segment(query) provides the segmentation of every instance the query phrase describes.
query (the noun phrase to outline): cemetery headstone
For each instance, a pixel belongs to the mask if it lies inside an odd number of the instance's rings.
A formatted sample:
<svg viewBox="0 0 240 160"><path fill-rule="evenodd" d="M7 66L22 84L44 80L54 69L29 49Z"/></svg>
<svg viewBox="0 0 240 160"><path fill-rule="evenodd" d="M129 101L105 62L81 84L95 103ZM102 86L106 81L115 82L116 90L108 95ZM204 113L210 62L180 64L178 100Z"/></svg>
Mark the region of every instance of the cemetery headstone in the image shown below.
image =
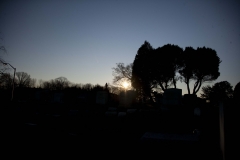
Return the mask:
<svg viewBox="0 0 240 160"><path fill-rule="evenodd" d="M164 92L162 102L165 105L177 105L181 104L182 94L182 89L172 88L168 88L170 89L166 89Z"/></svg>

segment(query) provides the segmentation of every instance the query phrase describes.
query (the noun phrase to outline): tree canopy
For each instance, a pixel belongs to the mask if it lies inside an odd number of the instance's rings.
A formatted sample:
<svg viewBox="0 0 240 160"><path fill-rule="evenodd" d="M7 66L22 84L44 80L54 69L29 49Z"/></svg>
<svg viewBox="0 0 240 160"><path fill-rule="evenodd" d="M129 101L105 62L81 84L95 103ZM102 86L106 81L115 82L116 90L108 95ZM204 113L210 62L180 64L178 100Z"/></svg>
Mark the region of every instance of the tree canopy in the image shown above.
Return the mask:
<svg viewBox="0 0 240 160"><path fill-rule="evenodd" d="M190 88L189 83L194 80L194 84L192 94L196 94L200 89L204 82L211 82L217 79L220 75L219 69L219 65L221 62L215 50L209 48L203 47L199 47L195 49L191 47L186 47L184 50L177 45L169 44L154 49L149 42L145 41L143 45L138 49L137 53L133 62L131 82L133 87L136 89L138 94L142 96L151 98L152 89L160 86L163 91L171 86L177 87L177 79L187 84L188 94L190 94Z"/></svg>
<svg viewBox="0 0 240 160"><path fill-rule="evenodd" d="M233 98L233 90L231 84L227 81L223 81L216 83L212 86L206 85L208 86L202 87L202 92L201 97L206 99L210 100L211 103L217 103L219 101L225 101L231 98Z"/></svg>
<svg viewBox="0 0 240 160"><path fill-rule="evenodd" d="M144 97L146 98L147 97L151 99L152 101L151 91L153 87L154 87L156 83L153 80L151 70L151 61L153 57L153 48L150 44L149 42L145 41L144 43L138 50L133 63L132 72L132 76L131 83L132 85L136 90L141 99Z"/></svg>
<svg viewBox="0 0 240 160"><path fill-rule="evenodd" d="M163 91L169 87L169 86L174 85L174 88L176 88L176 82L178 79L177 75L176 74L179 69L180 69L181 65L180 61L180 57L183 51L183 49L176 45L167 44L154 50L154 54L153 55L151 68L152 72L152 79L157 82L157 84L161 87Z"/></svg>
<svg viewBox="0 0 240 160"><path fill-rule="evenodd" d="M199 46L196 50L191 47L186 47L186 48L183 53L182 60L182 67L179 71L181 78L187 85L188 89L188 93L190 94L190 91L189 84L191 80L195 81L193 90L192 94L196 94L197 93L204 82L210 82L216 80L220 75L219 68L219 64L221 63L220 59L217 55L216 51L210 48L204 48L206 47L199 48Z"/></svg>

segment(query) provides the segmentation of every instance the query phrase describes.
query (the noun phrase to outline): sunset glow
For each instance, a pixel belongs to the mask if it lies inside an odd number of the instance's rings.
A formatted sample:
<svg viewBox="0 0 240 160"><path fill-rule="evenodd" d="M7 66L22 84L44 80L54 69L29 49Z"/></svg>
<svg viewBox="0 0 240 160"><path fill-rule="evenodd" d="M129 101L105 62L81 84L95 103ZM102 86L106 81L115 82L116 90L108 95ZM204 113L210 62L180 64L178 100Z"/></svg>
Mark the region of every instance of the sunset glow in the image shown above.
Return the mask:
<svg viewBox="0 0 240 160"><path fill-rule="evenodd" d="M123 84L122 84L125 89L127 89L129 86L129 82L125 81L124 80Z"/></svg>

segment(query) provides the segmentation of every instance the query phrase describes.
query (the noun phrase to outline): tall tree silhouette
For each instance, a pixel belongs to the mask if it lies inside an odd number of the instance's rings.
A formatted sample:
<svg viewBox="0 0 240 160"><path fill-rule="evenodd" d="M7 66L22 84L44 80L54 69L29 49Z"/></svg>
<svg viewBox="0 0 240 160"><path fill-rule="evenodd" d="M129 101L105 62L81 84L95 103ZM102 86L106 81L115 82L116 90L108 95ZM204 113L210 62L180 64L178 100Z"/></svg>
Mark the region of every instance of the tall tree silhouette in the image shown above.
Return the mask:
<svg viewBox="0 0 240 160"><path fill-rule="evenodd" d="M138 50L133 63L132 72L132 77L131 81L132 87L134 87L140 97L141 98L146 97L144 98L148 97L153 101L151 94L153 88L155 84L153 80L152 81L151 67L151 63L153 51L153 47L151 46L149 42L145 41L144 43Z"/></svg>
<svg viewBox="0 0 240 160"><path fill-rule="evenodd" d="M210 48L204 48L206 47L200 48L198 46L197 50L195 50L191 47L186 47L186 48L183 53L182 58L182 67L179 71L181 78L187 85L188 89L188 93L190 94L190 90L189 85L190 81L193 80L195 81L193 89L193 94L197 93L204 82L210 82L216 80L220 75L219 68L219 64L221 63L220 59L217 54L216 51Z"/></svg>
<svg viewBox="0 0 240 160"><path fill-rule="evenodd" d="M179 71L180 76L181 74L180 80L186 83L188 92L189 95L190 93L190 85L189 87L190 82L193 78L194 72L195 54L196 54L195 49L194 49L191 47L186 47L183 53L182 54L180 61L181 61L181 67L182 67Z"/></svg>
<svg viewBox="0 0 240 160"><path fill-rule="evenodd" d="M153 59L152 57L151 64L151 71L153 79L156 80L159 85L162 89L163 91L169 87L167 86L174 85L174 88L176 88L176 82L178 79L178 77L176 75L181 66L181 64L180 57L183 51L183 49L176 45L174 45L168 44L158 48L154 51Z"/></svg>

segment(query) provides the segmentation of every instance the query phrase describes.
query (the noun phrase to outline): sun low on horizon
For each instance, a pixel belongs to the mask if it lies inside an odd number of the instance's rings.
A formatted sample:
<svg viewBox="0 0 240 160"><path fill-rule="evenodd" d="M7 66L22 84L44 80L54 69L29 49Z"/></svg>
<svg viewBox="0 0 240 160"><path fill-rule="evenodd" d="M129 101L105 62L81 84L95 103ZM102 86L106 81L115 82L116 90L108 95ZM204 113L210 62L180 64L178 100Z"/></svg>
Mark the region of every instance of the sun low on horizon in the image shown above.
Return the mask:
<svg viewBox="0 0 240 160"><path fill-rule="evenodd" d="M124 89L129 89L130 87L130 82L126 81L124 81L123 80L122 85Z"/></svg>

